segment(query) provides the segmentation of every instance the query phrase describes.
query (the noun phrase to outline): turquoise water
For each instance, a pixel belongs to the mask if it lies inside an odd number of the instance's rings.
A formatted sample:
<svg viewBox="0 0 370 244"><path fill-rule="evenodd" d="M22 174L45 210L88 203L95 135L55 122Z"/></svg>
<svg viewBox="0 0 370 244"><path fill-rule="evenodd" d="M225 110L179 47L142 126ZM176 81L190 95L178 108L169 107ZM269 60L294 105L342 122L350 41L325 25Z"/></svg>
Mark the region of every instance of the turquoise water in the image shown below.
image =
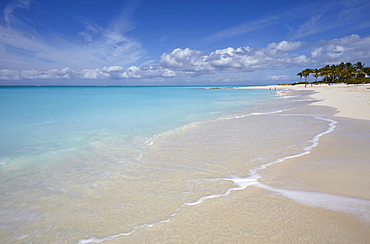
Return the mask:
<svg viewBox="0 0 370 244"><path fill-rule="evenodd" d="M256 102L271 99L271 92L260 90L251 91L222 89L212 90L193 87L45 87L41 88L22 87L18 88L0 88L0 126L2 130L0 144L0 154L2 158L11 158L29 154L36 154L76 147L83 147L92 142L107 137L114 137L119 140L133 141L149 139L155 135L171 130L193 122L214 118L226 113L231 113L249 107L253 108Z"/></svg>
<svg viewBox="0 0 370 244"><path fill-rule="evenodd" d="M9 87L0 89L0 126L1 130L0 149L0 238L5 243L98 243L121 236L127 236L139 229L158 223L169 222L184 206L197 204L212 196L226 196L233 186L233 182L224 178L232 176L247 177L251 169L286 156L302 153L312 137L327 129L327 122L304 116L279 116L274 113L310 103L297 97L281 96L276 91L249 89L208 89L204 87Z"/></svg>

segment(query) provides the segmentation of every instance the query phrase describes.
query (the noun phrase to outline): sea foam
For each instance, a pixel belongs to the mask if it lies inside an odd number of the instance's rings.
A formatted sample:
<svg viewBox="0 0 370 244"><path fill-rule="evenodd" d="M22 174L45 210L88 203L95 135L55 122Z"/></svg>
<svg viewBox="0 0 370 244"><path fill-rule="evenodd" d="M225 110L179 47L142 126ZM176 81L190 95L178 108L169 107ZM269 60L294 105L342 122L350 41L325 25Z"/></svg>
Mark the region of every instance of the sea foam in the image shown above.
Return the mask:
<svg viewBox="0 0 370 244"><path fill-rule="evenodd" d="M355 204L366 207L367 201L355 200L344 197L331 195L329 196L323 193L309 192L306 197L305 192L284 190L268 186L257 181L262 177L258 173L258 171L267 167L273 164L280 163L293 158L300 157L309 153L311 149L317 146L319 140L322 136L331 132L335 129L335 125L337 121L315 115L282 114L276 114L279 112L269 112L267 113L258 113L247 115L250 116L256 116L266 114L273 114L276 116L304 116L313 117L318 120L322 120L328 122L328 126L327 130L316 135L308 142L312 143L308 146L303 148L301 153L287 156L265 164L259 166L259 167L250 170L250 176L242 178L237 176L211 179L200 179L195 181L232 181L235 187L231 187L221 194L214 194L203 196L194 201L184 203L178 208L166 219L152 223L135 226L130 232L120 233L102 238L92 237L88 239L82 239L78 241L78 244L96 243L100 243L105 241L114 239L121 236L126 236L131 234L140 229L148 227L152 227L156 224L161 223L167 223L171 221L181 209L187 206L196 206L208 200L228 196L233 191L243 190L251 186L257 186L271 191L278 192L290 199L306 204L313 205L313 201L308 201L309 197L325 196L323 199L335 199L346 200L346 205L339 207L332 207L338 211L342 211L350 213L355 213L352 210L356 208ZM323 207L328 202L324 200L314 206ZM236 116L228 119L238 119L243 117ZM366 208L362 208L360 212L364 212Z"/></svg>

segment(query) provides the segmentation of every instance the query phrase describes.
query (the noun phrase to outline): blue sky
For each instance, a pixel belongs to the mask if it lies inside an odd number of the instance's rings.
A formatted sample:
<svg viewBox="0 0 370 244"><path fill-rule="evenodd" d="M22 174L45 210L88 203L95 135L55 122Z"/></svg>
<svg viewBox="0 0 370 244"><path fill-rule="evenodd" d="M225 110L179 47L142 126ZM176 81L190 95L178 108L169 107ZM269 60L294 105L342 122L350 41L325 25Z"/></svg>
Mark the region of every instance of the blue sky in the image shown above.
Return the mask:
<svg viewBox="0 0 370 244"><path fill-rule="evenodd" d="M61 1L39 0L1 0L0 5L0 84L59 85L178 85L244 85L273 84L300 80L295 75L303 69L344 62L362 62L370 66L370 2L366 0L293 0L263 0L257 1L227 0L120 0L65 0Z"/></svg>

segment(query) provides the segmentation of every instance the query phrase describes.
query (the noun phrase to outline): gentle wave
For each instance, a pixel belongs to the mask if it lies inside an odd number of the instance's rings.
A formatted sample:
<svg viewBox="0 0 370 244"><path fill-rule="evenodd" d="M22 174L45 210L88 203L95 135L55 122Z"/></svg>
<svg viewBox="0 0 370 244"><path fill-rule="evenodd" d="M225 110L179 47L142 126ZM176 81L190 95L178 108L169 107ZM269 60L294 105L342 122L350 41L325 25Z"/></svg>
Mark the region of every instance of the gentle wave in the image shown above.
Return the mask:
<svg viewBox="0 0 370 244"><path fill-rule="evenodd" d="M130 232L121 233L101 238L93 237L86 239L81 239L77 242L78 244L99 243L117 238L123 236L127 236L131 234L140 229L148 227L152 227L157 224L162 223L166 223L170 222L183 207L188 206L194 206L202 203L207 200L221 197L225 197L229 195L232 191L243 190L250 186L256 186L270 190L276 189L274 190L278 192L284 193L283 195L294 200L299 198L290 196L294 194L289 195L289 191L281 190L276 190L278 188L273 188L263 184L258 181L261 177L257 172L259 170L264 169L273 164L280 163L292 158L300 157L309 153L312 149L318 145L318 141L322 136L331 132L335 129L335 125L337 121L315 115L287 114L279 114L276 116L303 116L312 117L316 119L325 121L329 122L328 129L325 131L316 135L309 141L312 144L303 148L303 152L293 155L287 156L265 164L261 165L258 167L249 171L249 177L242 178L237 176L223 178L207 179L200 179L197 181L215 181L219 180L230 181L236 186L228 189L225 193L221 194L214 194L200 197L197 201L189 202L184 203L178 208L166 219L158 221L153 223L140 225L133 227ZM243 116L243 117L256 115L255 116L267 114L275 114L280 112L274 111L275 112L261 113L255 113ZM242 117L235 116L227 119L237 119ZM358 203L358 201L346 201L352 203ZM339 211L342 209L338 208L336 209ZM362 201L361 204L365 204Z"/></svg>
<svg viewBox="0 0 370 244"><path fill-rule="evenodd" d="M9 161L10 163L11 158L5 157L7 158L1 158L0 161L0 166L5 166Z"/></svg>

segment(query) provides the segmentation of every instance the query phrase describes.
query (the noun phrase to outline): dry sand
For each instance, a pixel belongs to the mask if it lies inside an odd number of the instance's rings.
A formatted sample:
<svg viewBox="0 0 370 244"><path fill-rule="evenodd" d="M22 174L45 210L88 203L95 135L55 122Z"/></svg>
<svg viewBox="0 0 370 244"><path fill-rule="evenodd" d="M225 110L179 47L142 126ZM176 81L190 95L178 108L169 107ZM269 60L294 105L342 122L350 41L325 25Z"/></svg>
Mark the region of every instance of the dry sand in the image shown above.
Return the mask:
<svg viewBox="0 0 370 244"><path fill-rule="evenodd" d="M274 164L258 172L261 176L259 185L250 186L243 190L233 191L225 197L212 198L197 205L187 205L176 210L176 216L167 221L158 222L152 226L138 229L131 234L112 238L103 243L369 243L370 237L370 135L370 86L350 86L341 85L335 86L294 87L276 86L281 94L294 95L294 92L311 91L314 99L326 99L286 113L317 114L337 121L335 130L321 137L319 143L309 154ZM90 205L83 206L77 197L75 204L84 208L87 212L79 212L60 221L64 229L47 229L48 233L38 240L56 240L52 243L73 243L62 239L51 238L55 230L56 236L66 230L72 232L76 241L82 234L73 228L73 224L80 225L98 237L102 237L129 231L121 227L127 222L131 225L141 225L141 218L137 218L136 212L122 218L122 209L113 208L109 209L103 208L102 201L113 201L117 196L129 198L131 193L127 189L136 190L134 186L117 186L107 183L105 194L93 195L91 201L96 208L93 216L87 215ZM239 131L250 134L256 129L252 126L244 128L241 120L232 127L228 127L228 121L219 124L224 132L219 142L227 141L229 145L210 145L209 150L196 144L183 148L184 141L178 142L178 149L172 143L169 151L159 151L158 161L163 162L163 158L174 156L191 161L189 154L211 164L210 154L219 159L216 165L208 168L217 170L217 165L224 163L232 170L244 171L245 156L239 154L248 150L243 143L239 143L245 135ZM165 219L173 212L168 212L164 205L178 206L177 198L166 198L167 189L162 189L156 183L157 179L140 179L140 182L147 183L147 188L140 200L147 202L146 195L155 194L157 210L141 209L139 213L158 220L157 213ZM201 127L199 133L192 134L207 139L203 134L213 135L211 142L219 134ZM214 187L228 189L232 183L228 181ZM209 170L199 171L199 179L208 178L201 175L209 175ZM177 176L177 169L167 177L184 177L182 173ZM266 145L274 147L266 138L263 147L266 151ZM207 190L208 184L199 185ZM110 216L104 220L99 216ZM168 182L176 185L171 178ZM288 126L286 135L291 132ZM275 86L265 88L274 90ZM43 216L53 218L52 211L49 216ZM288 138L280 137L284 142ZM12 243L24 243L20 240ZM159 142L152 147L160 146ZM186 151L195 148L199 150ZM240 168L234 167L240 163ZM259 124L263 120L256 120ZM58 208L53 209L58 212Z"/></svg>
<svg viewBox="0 0 370 244"><path fill-rule="evenodd" d="M284 164L271 166L266 172L275 170L273 168L284 167L296 168L290 172L284 171L291 176L283 175L279 176L275 175L276 178L282 178L280 182L291 181L290 185L301 185L312 190L368 199L370 201L370 166L370 86L366 85L359 86L335 85L334 86L294 87L290 87L295 90L312 89L316 92L311 97L323 100L303 108L298 109L294 112L301 113L324 114L329 118L332 118L338 122L334 131L320 139L319 145L312 150L310 154L303 157L286 161Z"/></svg>
<svg viewBox="0 0 370 244"><path fill-rule="evenodd" d="M306 197L310 197L311 192L318 193L324 193L322 201L317 198L302 200L308 204L347 213L361 220L356 223L366 229L369 233L370 227L370 221L369 217L370 209L370 152L369 148L370 142L370 85L335 85L331 86L323 85L321 86L310 86L278 87L284 90L288 88L296 91L311 90L315 92L311 97L322 100L306 107L297 109L293 113L301 113L322 114L337 121L334 131L322 137L317 147L313 148L310 154L301 157L288 160L282 163L273 165L259 172L263 176L261 182L269 186L276 187L278 192L290 198L294 190L307 191ZM363 235L362 243L368 243L369 234L361 233L357 233L358 238ZM334 224L350 227L349 221L345 218ZM331 218L326 213L322 218ZM303 194L296 199L302 199ZM358 241L352 240L353 243Z"/></svg>
<svg viewBox="0 0 370 244"><path fill-rule="evenodd" d="M312 90L316 93L311 96L317 99L321 99L324 101L316 102L315 105L320 105L333 107L337 110L336 117L342 117L356 119L370 120L370 85L349 85L340 84L336 85L324 85L306 86L308 87L300 86L279 86L282 87L287 88L295 90Z"/></svg>

